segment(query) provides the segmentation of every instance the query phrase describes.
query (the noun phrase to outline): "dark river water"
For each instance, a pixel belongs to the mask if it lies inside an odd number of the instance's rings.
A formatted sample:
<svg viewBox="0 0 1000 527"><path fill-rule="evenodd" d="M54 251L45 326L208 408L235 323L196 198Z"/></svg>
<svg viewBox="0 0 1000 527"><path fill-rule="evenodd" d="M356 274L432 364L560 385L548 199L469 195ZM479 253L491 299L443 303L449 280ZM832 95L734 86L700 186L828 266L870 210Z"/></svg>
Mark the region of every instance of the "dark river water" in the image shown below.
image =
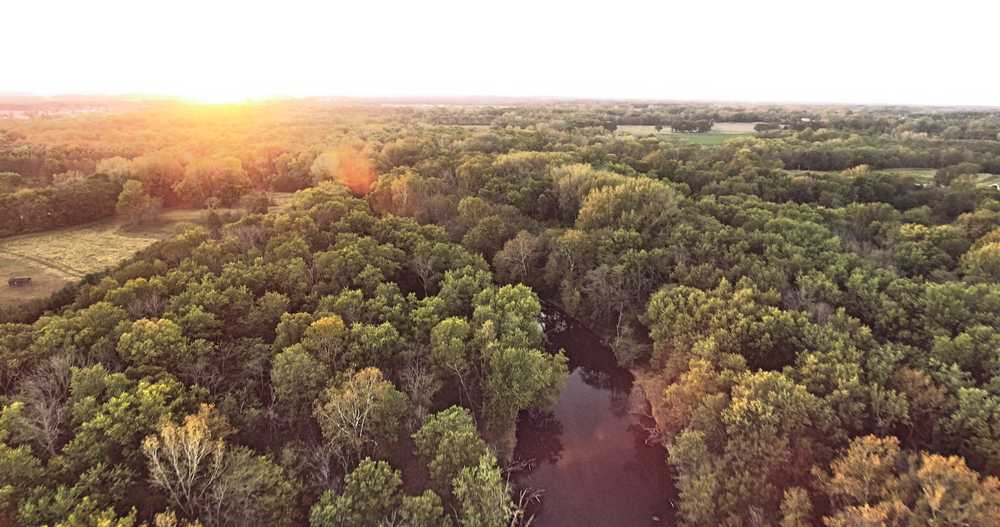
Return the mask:
<svg viewBox="0 0 1000 527"><path fill-rule="evenodd" d="M538 527L633 526L665 526L674 524L670 503L674 493L663 447L646 445L647 432L641 425L650 423L641 415L648 406L638 387L633 387L632 374L616 365L612 352L589 329L567 319L567 330L548 335L550 348L554 351L564 349L569 357L570 377L556 405L547 412L523 412L519 418L515 459L532 461L531 466L516 477L518 486L541 489L544 493L533 524Z"/></svg>

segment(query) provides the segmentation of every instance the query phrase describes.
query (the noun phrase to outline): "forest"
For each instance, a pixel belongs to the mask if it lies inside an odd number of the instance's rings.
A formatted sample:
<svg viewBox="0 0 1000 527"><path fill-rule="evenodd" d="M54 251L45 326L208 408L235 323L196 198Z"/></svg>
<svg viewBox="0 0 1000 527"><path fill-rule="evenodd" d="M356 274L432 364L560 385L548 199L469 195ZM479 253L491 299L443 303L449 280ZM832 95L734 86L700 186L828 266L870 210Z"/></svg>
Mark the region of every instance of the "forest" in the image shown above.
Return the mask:
<svg viewBox="0 0 1000 527"><path fill-rule="evenodd" d="M545 491L521 484L517 442L520 419L552 408L567 384L571 350L551 350L551 312L564 314L598 335L643 391L651 421L642 439L658 448L675 490L661 499L672 513L649 524L744 527L990 526L1000 514L1000 111L917 107L752 105L571 100L453 101L431 103L317 98L212 106L169 101L128 102L98 111L0 117L0 238L117 218L128 228L157 222L163 211L182 207L204 209L207 220L38 301L0 307L0 524L29 527L420 526L504 527L570 524L545 515ZM705 145L696 139L722 123L744 123L748 130ZM276 192L295 192L288 206L273 207Z"/></svg>

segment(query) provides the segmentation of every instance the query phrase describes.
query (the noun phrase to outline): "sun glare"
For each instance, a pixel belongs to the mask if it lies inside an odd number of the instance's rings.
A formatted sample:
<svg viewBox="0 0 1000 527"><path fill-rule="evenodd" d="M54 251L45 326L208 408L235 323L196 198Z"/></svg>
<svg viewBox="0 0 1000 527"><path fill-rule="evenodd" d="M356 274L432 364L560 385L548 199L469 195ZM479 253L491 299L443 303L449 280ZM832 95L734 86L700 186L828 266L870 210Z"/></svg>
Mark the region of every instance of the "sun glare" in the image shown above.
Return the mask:
<svg viewBox="0 0 1000 527"><path fill-rule="evenodd" d="M232 92L221 92L211 92L197 93L185 96L184 98L194 103L208 105L235 104L242 103L248 101L251 97L245 94L241 94Z"/></svg>

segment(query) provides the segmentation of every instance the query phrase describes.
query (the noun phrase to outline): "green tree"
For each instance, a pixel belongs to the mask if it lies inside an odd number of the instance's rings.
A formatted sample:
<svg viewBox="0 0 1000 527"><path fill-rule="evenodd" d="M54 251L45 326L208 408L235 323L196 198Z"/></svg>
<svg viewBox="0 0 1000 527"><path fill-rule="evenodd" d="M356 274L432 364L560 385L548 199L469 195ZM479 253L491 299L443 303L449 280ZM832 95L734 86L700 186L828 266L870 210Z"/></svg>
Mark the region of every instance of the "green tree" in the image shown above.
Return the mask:
<svg viewBox="0 0 1000 527"><path fill-rule="evenodd" d="M0 427L0 514L12 516L15 514L18 504L27 494L30 489L42 482L45 475L45 471L40 460L33 455L28 445L22 445L15 448L7 443L9 432ZM11 406L3 408L3 414L8 414L11 410Z"/></svg>
<svg viewBox="0 0 1000 527"><path fill-rule="evenodd" d="M117 214L124 217L129 225L137 225L154 221L163 205L160 199L147 194L141 182L134 180L127 180L123 186L122 190L118 197L116 208Z"/></svg>
<svg viewBox="0 0 1000 527"><path fill-rule="evenodd" d="M401 493L402 483L399 471L394 469L386 461L376 461L366 457L345 479L342 491L336 495L328 491L323 494L318 502L310 510L309 523L311 527L365 527L377 525L405 525L415 527L446 527L452 524L445 514L440 498L429 490L418 496L406 496Z"/></svg>
<svg viewBox="0 0 1000 527"><path fill-rule="evenodd" d="M642 232L654 233L666 226L677 209L679 200L672 188L662 182L644 178L632 178L619 185L595 189L588 194L583 203L577 218L577 227L583 230L606 228L617 228L632 229Z"/></svg>
<svg viewBox="0 0 1000 527"><path fill-rule="evenodd" d="M503 477L493 454L483 454L476 465L463 468L453 482L453 492L459 505L459 522L464 527L505 527L511 524L513 519L518 516L519 512L511 499L509 486Z"/></svg>
<svg viewBox="0 0 1000 527"><path fill-rule="evenodd" d="M459 383L463 396L468 400L471 396L471 387L470 370L473 366L473 361L471 345L471 327L465 319L458 317L449 317L435 326L431 332L431 362L435 367L446 375L453 375Z"/></svg>
<svg viewBox="0 0 1000 527"><path fill-rule="evenodd" d="M133 470L137 470L144 464L140 448L143 438L155 432L162 421L171 419L190 403L183 385L168 375L158 381L143 379L133 384L120 374L108 374L99 364L91 368L73 371L70 392L70 412L76 432L53 462L66 470L81 472L100 463L108 465L122 464Z"/></svg>
<svg viewBox="0 0 1000 527"><path fill-rule="evenodd" d="M398 516L399 520L405 525L416 527L448 527L452 525L451 518L445 515L445 510L440 497L431 490L426 490L420 496L404 496Z"/></svg>
<svg viewBox="0 0 1000 527"><path fill-rule="evenodd" d="M388 366L394 363L400 350L402 343L400 334L391 323L385 322L377 325L358 323L352 324L350 332L350 343L348 353L350 364L354 367L379 366Z"/></svg>
<svg viewBox="0 0 1000 527"><path fill-rule="evenodd" d="M329 315L314 321L302 332L301 343L303 348L332 370L336 370L339 366L347 347L348 331L342 319L336 315Z"/></svg>
<svg viewBox="0 0 1000 527"><path fill-rule="evenodd" d="M477 465L481 457L488 452L488 446L479 436L472 415L465 408L454 406L430 416L424 424L413 436L417 453L428 468L429 475L435 489L442 495L447 497L451 490L451 483L463 468Z"/></svg>
<svg viewBox="0 0 1000 527"><path fill-rule="evenodd" d="M541 324L541 305L536 294L526 286L519 284L485 289L476 296L473 317L473 325L480 330L487 322L491 325L492 337L498 346L510 347L536 348L541 346L544 337Z"/></svg>
<svg viewBox="0 0 1000 527"><path fill-rule="evenodd" d="M499 347L488 351L487 373L483 383L484 400L483 409L487 429L502 451L508 454L512 451L514 439L513 434L518 413L522 410L534 407L545 407L553 404L568 375L567 359L564 354L550 355L538 349L510 348Z"/></svg>
<svg viewBox="0 0 1000 527"><path fill-rule="evenodd" d="M141 369L145 367L172 369L189 362L193 360L193 350L188 340L182 335L180 327L169 319L159 319L155 321L147 319L135 321L129 330L122 335L118 343L117 350L119 356L128 363Z"/></svg>
<svg viewBox="0 0 1000 527"><path fill-rule="evenodd" d="M993 395L986 390L978 388L960 388L958 392L958 408L944 421L944 428L950 434L951 442L970 465L987 473L996 473L1000 468L1000 396Z"/></svg>
<svg viewBox="0 0 1000 527"><path fill-rule="evenodd" d="M275 331L276 336L273 344L274 350L279 351L298 343L301 341L305 333L314 320L314 317L308 313L286 313L281 316Z"/></svg>
<svg viewBox="0 0 1000 527"><path fill-rule="evenodd" d="M343 490L337 496L327 491L312 508L310 514L310 526L315 527L364 527L377 525L401 507L400 491L402 482L399 472L384 461L364 458L352 472L345 477Z"/></svg>
<svg viewBox="0 0 1000 527"><path fill-rule="evenodd" d="M327 366L315 358L300 345L293 345L278 353L274 358L271 374L271 382L278 400L289 409L293 420L310 414L312 404L327 383L330 376L330 371Z"/></svg>
<svg viewBox="0 0 1000 527"><path fill-rule="evenodd" d="M518 412L531 407L543 407L553 402L568 376L567 360L564 354L548 354L540 349L544 337L540 322L541 308L537 296L525 285L507 286L485 289L476 296L476 306L473 316L473 325L476 329L473 344L481 357L480 389L482 393L482 413L485 419L485 429L491 439L506 455L512 449L514 425Z"/></svg>
<svg viewBox="0 0 1000 527"><path fill-rule="evenodd" d="M475 305L474 300L481 292L491 287L492 283L492 275L488 271L468 266L446 272L443 279L441 289L437 296L443 300L449 314L459 316L471 316Z"/></svg>

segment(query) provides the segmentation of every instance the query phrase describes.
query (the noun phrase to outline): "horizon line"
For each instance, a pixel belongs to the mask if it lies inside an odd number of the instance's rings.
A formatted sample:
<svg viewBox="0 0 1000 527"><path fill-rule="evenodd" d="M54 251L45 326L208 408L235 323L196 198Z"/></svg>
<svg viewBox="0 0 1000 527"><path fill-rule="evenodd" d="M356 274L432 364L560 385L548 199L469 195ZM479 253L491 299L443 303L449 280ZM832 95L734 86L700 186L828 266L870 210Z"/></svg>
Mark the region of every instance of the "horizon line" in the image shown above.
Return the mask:
<svg viewBox="0 0 1000 527"><path fill-rule="evenodd" d="M444 93L422 94L404 93L382 94L351 94L337 93L298 95L278 94L245 97L230 102L210 103L200 102L193 96L169 93L143 92L73 92L49 93L18 90L14 91L0 91L0 98L28 98L51 99L93 98L173 101L207 105L232 105L262 103L278 101L321 99L377 100L425 100L430 101L456 99L501 99L535 101L634 103L681 104L707 104L785 106L795 105L819 107L834 106L928 108L943 108L1000 110L1000 104L954 103L926 103L870 101L863 102L843 101L761 99L716 99L610 96L522 94L452 94Z"/></svg>

